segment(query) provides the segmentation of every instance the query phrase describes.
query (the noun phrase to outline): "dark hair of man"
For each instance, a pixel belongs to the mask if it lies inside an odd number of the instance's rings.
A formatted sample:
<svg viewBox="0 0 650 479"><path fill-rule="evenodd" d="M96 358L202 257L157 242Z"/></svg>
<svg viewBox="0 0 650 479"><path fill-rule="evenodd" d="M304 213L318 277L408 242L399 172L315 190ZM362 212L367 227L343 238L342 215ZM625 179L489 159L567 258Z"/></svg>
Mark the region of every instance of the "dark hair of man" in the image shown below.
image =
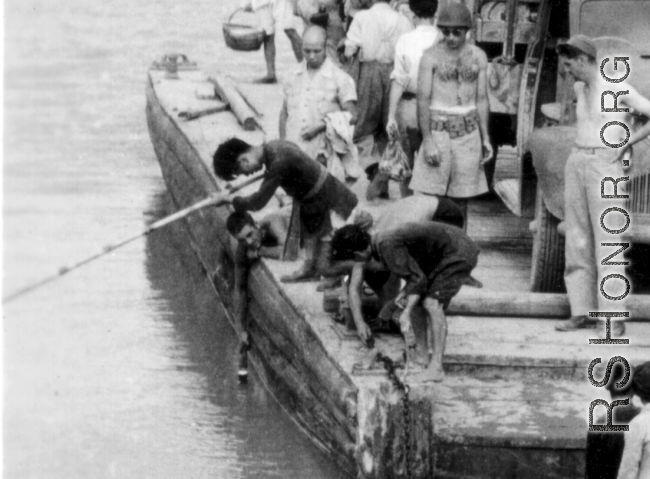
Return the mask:
<svg viewBox="0 0 650 479"><path fill-rule="evenodd" d="M240 155L247 152L252 146L240 139L236 138L232 138L219 145L213 157L213 166L215 174L220 178L226 181L232 181L237 175L238 168L237 160Z"/></svg>
<svg viewBox="0 0 650 479"><path fill-rule="evenodd" d="M438 0L409 0L409 7L416 17L427 19L432 18L435 16L438 6Z"/></svg>
<svg viewBox="0 0 650 479"><path fill-rule="evenodd" d="M335 232L331 242L332 252L332 259L340 261L354 259L354 253L364 251L370 243L370 238L369 234L362 230L359 225L354 224L344 226Z"/></svg>
<svg viewBox="0 0 650 479"><path fill-rule="evenodd" d="M595 63L596 59L590 55L589 55L577 48L571 45L564 44L557 46L558 55L567 57L568 59L572 60L582 55L587 58L589 62Z"/></svg>
<svg viewBox="0 0 650 479"><path fill-rule="evenodd" d="M621 381L625 375L625 368L623 364L619 362L615 362L611 370L610 380L604 388L609 391L612 397L622 397L627 396L630 394L632 386L634 374L634 369L631 367L630 377L626 385L619 389L616 387L616 383Z"/></svg>
<svg viewBox="0 0 650 479"><path fill-rule="evenodd" d="M254 220L250 214L246 212L233 212L227 219L226 223L226 227L229 233L233 236L235 236L240 233L243 228L247 225L255 226Z"/></svg>
<svg viewBox="0 0 650 479"><path fill-rule="evenodd" d="M632 388L633 392L646 402L650 402L650 361L642 364L639 367L635 369L634 376L632 379Z"/></svg>

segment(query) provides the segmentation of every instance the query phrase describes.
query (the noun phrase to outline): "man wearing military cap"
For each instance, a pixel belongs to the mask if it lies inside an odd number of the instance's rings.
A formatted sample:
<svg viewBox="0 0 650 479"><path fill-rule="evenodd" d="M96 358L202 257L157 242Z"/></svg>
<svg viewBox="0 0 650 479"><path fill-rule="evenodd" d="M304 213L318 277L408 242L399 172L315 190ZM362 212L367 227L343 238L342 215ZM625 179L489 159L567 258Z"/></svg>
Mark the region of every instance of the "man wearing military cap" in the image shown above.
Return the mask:
<svg viewBox="0 0 650 479"><path fill-rule="evenodd" d="M632 112L638 117L650 118L650 101L643 97L631 84L617 82L615 88L602 77L598 67L604 55L599 52L593 40L583 35L576 35L557 47L560 64L575 81L574 88L576 100L576 135L573 148L565 167L565 283L571 308L571 318L557 325L556 331L569 331L597 326L588 316L589 312L606 311L618 312L626 311L624 300L609 301L601 292L599 286L601 280L611 274L625 276L624 263L615 259L607 264L601 260L613 252L612 247L603 245L623 238L604 230L605 226L614 231L622 225L614 226L611 219L600 219L607 208L625 208L627 182L621 159L626 150L650 134L650 121L635 129ZM619 148L609 148L601 138L601 128L610 121L617 121L628 126L632 132L626 144ZM602 137L611 144L620 144L627 136L622 128L609 128ZM603 291L613 297L622 296L626 287L622 281L610 280ZM616 101L619 112L604 111L605 106L611 107L613 100L606 98L601 101L602 93L613 90L625 91ZM623 321L612 321L611 337L621 336L626 331ZM601 336L605 336L605 322L601 321ZM622 180L613 186L614 179Z"/></svg>
<svg viewBox="0 0 650 479"><path fill-rule="evenodd" d="M481 49L466 42L467 33L472 26L472 16L468 7L460 3L448 3L439 13L437 25L443 36L442 40L425 51L420 62L417 93L418 118L423 142L416 160L410 187L417 194L448 196L456 200L466 212L467 199L488 192L488 187L483 165L492 158L493 152L489 140L487 126L489 109L487 91L487 57Z"/></svg>

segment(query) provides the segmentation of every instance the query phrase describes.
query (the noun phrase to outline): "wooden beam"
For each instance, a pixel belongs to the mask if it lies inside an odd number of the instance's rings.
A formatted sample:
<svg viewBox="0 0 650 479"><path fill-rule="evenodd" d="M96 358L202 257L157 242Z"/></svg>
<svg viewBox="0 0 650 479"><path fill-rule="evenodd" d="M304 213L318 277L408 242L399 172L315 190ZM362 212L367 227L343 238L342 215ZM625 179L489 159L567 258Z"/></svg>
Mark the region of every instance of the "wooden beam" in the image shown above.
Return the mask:
<svg viewBox="0 0 650 479"><path fill-rule="evenodd" d="M502 316L516 316L538 318L566 318L570 316L569 300L566 294L548 293L518 292L514 293L506 292L487 291L483 289L475 289L465 288L452 300L446 314L457 315ZM627 309L630 314L630 319L639 320L650 320L650 295L630 295L627 301Z"/></svg>
<svg viewBox="0 0 650 479"><path fill-rule="evenodd" d="M446 312L449 315L484 316L493 317L524 317L532 319L553 318L568 318L570 314L570 308L567 295L554 293L510 292L492 291L465 287L461 290L458 295L453 298ZM629 311L631 320L650 320L650 295L631 295L627 301L627 311ZM338 312L339 302L338 290L325 292L323 300L323 309L327 312ZM376 301L375 297L365 299L367 301Z"/></svg>
<svg viewBox="0 0 650 479"><path fill-rule="evenodd" d="M245 130L250 131L255 130L258 126L255 113L241 94L234 86L229 79L222 75L216 75L208 80L214 83L216 92L221 99L228 104L242 126Z"/></svg>

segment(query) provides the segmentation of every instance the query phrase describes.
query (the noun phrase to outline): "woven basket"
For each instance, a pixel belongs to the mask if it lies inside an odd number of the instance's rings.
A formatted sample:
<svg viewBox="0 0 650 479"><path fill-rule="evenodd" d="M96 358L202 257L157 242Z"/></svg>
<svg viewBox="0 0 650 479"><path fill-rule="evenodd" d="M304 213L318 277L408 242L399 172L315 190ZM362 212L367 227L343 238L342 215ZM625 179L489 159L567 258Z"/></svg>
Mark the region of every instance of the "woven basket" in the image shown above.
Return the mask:
<svg viewBox="0 0 650 479"><path fill-rule="evenodd" d="M227 22L222 26L225 41L227 46L233 50L242 51L252 51L259 50L262 46L265 34L263 30L257 27L246 25L232 23L232 18L238 13L245 9L237 9L230 17Z"/></svg>

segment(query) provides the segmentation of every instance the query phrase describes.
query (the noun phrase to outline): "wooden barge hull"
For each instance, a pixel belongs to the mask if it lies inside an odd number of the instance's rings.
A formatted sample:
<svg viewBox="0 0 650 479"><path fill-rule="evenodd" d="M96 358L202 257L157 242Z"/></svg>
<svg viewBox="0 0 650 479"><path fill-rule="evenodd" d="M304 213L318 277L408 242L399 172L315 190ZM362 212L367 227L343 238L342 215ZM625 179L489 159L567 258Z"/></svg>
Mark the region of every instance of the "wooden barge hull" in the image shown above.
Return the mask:
<svg viewBox="0 0 650 479"><path fill-rule="evenodd" d="M358 432L357 405L359 388L323 346L322 341L287 298L265 262L261 261L251 271L249 282L250 304L249 332L252 342L250 357L259 376L281 405L315 444L328 453L339 466L351 476L356 476L358 459L357 436ZM219 190L219 182L205 167L205 161L180 128L177 121L160 105L150 77L147 86L147 120L152 141L172 202L179 209L192 204ZM230 318L233 310L231 285L234 273L232 260L235 244L224 226L229 212L226 208L209 208L185 220L189 241L221 299ZM384 390L385 399L381 401L381 394L367 394L377 401L375 414L390 416L381 440L366 449L376 449L382 441L384 450L376 465L365 459L371 477L401 477L401 412L394 394L387 382L378 381ZM415 402L411 408L418 417L418 424L414 426L413 442L427 449L418 451L421 458L415 466L417 477L431 477L433 472L431 444L431 418L430 403L426 401L421 405ZM380 428L373 428L373 434L380 434Z"/></svg>
<svg viewBox="0 0 650 479"><path fill-rule="evenodd" d="M389 381L385 371L372 361L377 350L398 361L402 357L403 343L399 337L379 336L373 352L360 345L354 335L331 323L312 285L282 285L277 278L296 268L297 264L262 260L252 268L249 280L249 332L252 344L250 358L262 381L299 427L351 477L384 478L498 478L502 477L551 478L576 478L582 475L588 405L593 396L583 371L598 351L592 347L587 353L569 343L551 345L548 357L533 357L508 349L513 334L508 320L453 318L444 364L449 374L443 383L410 384L409 399ZM211 85L201 72L182 72L179 79L166 79L163 72L151 71L146 86L148 128L170 197L177 208L184 208L225 187L210 171L211 156L218 143L234 135L258 145L265 139L260 131L244 132L231 112L225 111L194 122L180 121L178 111L195 101L196 90ZM236 244L224 228L229 211L225 208L207 208L184 220L187 237L231 319L232 315L233 252ZM632 362L639 362L648 354L648 340L633 352ZM550 321L537 319L536 324L551 329ZM410 418L405 422L405 404ZM501 351L494 345L503 343Z"/></svg>

